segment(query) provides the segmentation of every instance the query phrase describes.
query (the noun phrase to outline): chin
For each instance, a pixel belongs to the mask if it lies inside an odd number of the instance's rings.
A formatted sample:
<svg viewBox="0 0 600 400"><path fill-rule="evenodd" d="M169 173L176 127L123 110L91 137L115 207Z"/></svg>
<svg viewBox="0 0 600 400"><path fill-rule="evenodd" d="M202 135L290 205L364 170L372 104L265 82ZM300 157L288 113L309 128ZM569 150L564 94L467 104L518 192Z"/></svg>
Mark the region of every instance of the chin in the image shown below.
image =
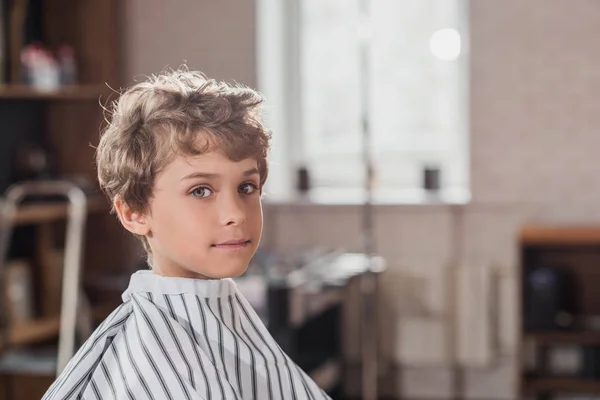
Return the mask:
<svg viewBox="0 0 600 400"><path fill-rule="evenodd" d="M246 272L248 265L229 265L209 272L211 278L216 279L235 278L240 276Z"/></svg>

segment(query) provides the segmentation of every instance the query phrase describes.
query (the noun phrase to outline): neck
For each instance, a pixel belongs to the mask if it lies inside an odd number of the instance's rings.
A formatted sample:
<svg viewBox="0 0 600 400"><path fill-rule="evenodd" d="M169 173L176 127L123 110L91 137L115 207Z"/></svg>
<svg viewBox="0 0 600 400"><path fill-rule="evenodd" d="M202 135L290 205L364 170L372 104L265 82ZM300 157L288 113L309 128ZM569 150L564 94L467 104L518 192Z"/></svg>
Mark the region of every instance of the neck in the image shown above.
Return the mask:
<svg viewBox="0 0 600 400"><path fill-rule="evenodd" d="M168 266L162 267L161 263L157 263L155 259L151 267L152 272L157 275L165 277L172 277L194 279L206 280L210 280L215 279L181 267L172 267Z"/></svg>

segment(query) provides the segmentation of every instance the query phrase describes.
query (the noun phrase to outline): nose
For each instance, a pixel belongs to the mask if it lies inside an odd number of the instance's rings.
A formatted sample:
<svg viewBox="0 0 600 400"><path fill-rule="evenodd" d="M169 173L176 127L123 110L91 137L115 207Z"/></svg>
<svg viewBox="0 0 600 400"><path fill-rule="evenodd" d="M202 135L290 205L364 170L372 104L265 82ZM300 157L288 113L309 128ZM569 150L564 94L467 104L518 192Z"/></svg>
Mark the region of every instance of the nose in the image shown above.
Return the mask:
<svg viewBox="0 0 600 400"><path fill-rule="evenodd" d="M219 202L219 217L221 224L225 226L228 225L238 226L243 224L246 219L246 214L244 205L242 200L238 194L229 194L223 193Z"/></svg>

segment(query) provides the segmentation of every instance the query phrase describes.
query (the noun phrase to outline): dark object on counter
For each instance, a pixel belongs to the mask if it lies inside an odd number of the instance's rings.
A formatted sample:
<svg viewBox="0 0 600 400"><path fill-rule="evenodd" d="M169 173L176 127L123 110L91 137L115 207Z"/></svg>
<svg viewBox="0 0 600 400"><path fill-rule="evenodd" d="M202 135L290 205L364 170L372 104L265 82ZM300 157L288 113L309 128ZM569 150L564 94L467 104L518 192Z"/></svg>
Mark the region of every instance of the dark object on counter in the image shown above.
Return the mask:
<svg viewBox="0 0 600 400"><path fill-rule="evenodd" d="M537 267L529 271L525 278L524 287L524 329L531 331L565 329L573 328L574 323L573 318L575 314L574 303L574 283L572 277L566 270L552 267Z"/></svg>
<svg viewBox="0 0 600 400"><path fill-rule="evenodd" d="M441 173L439 168L435 167L425 167L423 171L423 188L428 191L438 191L440 188L440 177Z"/></svg>
<svg viewBox="0 0 600 400"><path fill-rule="evenodd" d="M311 186L310 179L310 175L308 169L305 167L300 167L297 171L297 189L300 194L305 194L310 190Z"/></svg>

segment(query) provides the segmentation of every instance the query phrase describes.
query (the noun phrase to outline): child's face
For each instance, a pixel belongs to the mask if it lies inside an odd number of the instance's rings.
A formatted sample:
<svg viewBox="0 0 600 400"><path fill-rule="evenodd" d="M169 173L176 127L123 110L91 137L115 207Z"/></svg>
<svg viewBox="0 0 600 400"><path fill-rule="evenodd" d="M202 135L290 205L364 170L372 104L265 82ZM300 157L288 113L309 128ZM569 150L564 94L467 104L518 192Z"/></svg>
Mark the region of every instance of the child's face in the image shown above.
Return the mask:
<svg viewBox="0 0 600 400"><path fill-rule="evenodd" d="M239 276L245 271L258 246L262 230L262 215L259 173L256 160L248 159L235 163L219 152L210 152L198 156L178 157L157 176L146 220L148 231L146 236L152 249L153 269L160 275L200 278L222 278Z"/></svg>

